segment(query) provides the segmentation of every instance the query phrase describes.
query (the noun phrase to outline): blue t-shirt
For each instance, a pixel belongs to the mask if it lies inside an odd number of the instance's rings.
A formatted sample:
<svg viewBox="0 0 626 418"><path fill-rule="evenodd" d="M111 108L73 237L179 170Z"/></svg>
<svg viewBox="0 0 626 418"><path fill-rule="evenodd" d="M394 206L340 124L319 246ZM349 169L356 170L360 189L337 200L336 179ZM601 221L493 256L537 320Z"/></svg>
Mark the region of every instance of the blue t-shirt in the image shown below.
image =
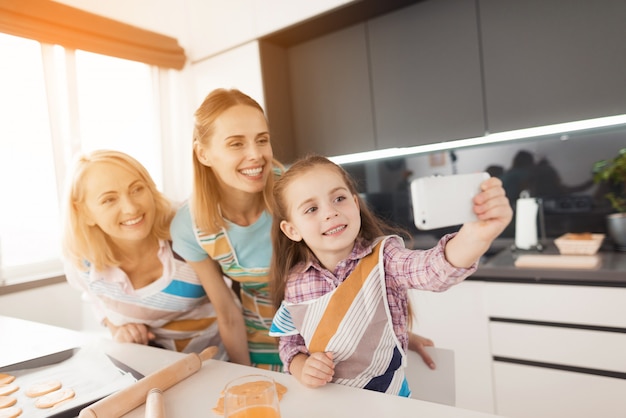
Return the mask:
<svg viewBox="0 0 626 418"><path fill-rule="evenodd" d="M271 232L272 218L268 212L264 211L257 221L251 225L243 227L227 221L228 228L225 232L234 248L235 254L241 266L249 268L269 268L272 253ZM201 261L207 258L209 254L199 245L195 235L191 212L187 201L178 210L170 226L170 231L173 242L173 250L186 260L193 262Z"/></svg>

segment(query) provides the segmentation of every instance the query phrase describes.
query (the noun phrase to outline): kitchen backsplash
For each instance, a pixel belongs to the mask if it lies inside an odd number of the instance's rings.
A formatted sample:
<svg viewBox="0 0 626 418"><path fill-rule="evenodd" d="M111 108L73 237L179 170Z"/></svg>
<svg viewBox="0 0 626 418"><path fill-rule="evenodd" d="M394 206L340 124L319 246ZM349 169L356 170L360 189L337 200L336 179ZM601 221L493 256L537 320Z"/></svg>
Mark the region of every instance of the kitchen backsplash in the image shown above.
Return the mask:
<svg viewBox="0 0 626 418"><path fill-rule="evenodd" d="M604 130L532 139L460 149L438 153L416 155L400 159L382 160L344 165L345 169L356 179L362 196L378 215L408 230L414 235L426 234L438 237L459 227L455 227L428 231L419 231L414 227L409 188L410 181L422 176L458 174L485 171L502 179L513 208L521 190L527 190L531 196L541 199L545 216L546 238L554 238L568 232L606 233L605 215L613 211L604 195L607 191L600 185L594 184L592 178L592 165L598 160L614 158L620 148L626 147L626 126ZM515 219L500 237L513 239Z"/></svg>

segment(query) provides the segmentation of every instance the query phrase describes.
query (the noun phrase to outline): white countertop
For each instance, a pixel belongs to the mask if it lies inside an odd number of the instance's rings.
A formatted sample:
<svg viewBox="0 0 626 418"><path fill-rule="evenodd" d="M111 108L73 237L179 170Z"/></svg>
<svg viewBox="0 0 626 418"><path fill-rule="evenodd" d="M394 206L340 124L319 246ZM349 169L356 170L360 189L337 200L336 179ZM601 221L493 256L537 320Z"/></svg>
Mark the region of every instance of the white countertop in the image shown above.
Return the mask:
<svg viewBox="0 0 626 418"><path fill-rule="evenodd" d="M216 404L222 390L230 380L248 374L268 374L289 389L280 402L282 418L293 418L346 417L350 416L379 418L383 417L469 418L494 418L494 415L428 402L333 384L315 389L306 388L290 375L214 360L207 360L199 371L165 391L164 398L167 418L220 417L210 411ZM55 350L43 349L41 342L59 341L70 334L72 341L66 341L58 350L64 350L81 341L80 333L46 325L0 316L0 327L3 337L7 336L17 343L10 348L12 353L19 351L49 356ZM98 337L96 344L104 352L146 376L183 358L186 354L140 345L115 343L109 339ZM144 418L145 410L143 405L127 413L124 418ZM85 344L93 344L95 338L85 335ZM24 357L16 358L17 361L24 361ZM2 352L4 358L9 352ZM46 338L41 340L44 333Z"/></svg>
<svg viewBox="0 0 626 418"><path fill-rule="evenodd" d="M266 374L287 387L288 391L280 402L282 418L294 418L345 417L349 416L411 418L419 417L438 418L492 418L497 416L453 407L333 384L315 389L306 388L290 375L262 370L250 367L214 360L204 362L202 369L164 392L167 418L220 417L211 412L219 397L221 391L229 380L248 374ZM106 348L107 353L146 375L159 369L183 357L183 354L144 346L109 343ZM143 418L145 413L143 405L125 415L126 418Z"/></svg>

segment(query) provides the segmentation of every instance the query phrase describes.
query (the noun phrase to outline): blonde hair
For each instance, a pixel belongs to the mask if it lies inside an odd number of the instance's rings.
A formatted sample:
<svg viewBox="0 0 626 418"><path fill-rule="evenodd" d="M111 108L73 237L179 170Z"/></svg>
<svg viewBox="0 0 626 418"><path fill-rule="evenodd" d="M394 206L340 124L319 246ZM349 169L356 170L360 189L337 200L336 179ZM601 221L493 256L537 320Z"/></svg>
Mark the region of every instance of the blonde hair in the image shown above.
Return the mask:
<svg viewBox="0 0 626 418"><path fill-rule="evenodd" d="M221 192L217 178L212 168L201 163L196 154L195 144L208 145L214 131L214 126L216 119L233 106L244 105L252 107L258 110L265 116L263 109L254 99L236 89L217 89L208 94L194 115L195 121L193 136L194 145L193 151L194 183L192 197L189 204L191 212L197 226L204 231L214 233L227 226L219 210L219 205L223 198ZM274 176L269 176L263 191L263 199L267 210L271 212L272 206L272 191L274 184ZM272 165L279 171L284 171L283 165L273 158Z"/></svg>
<svg viewBox="0 0 626 418"><path fill-rule="evenodd" d="M77 156L72 173L67 184L64 213L64 224L62 242L64 254L72 263L81 269L85 268L85 261L89 262L98 270L114 266L119 266L120 262L115 254L115 247L109 236L96 225L88 225L84 200L86 192L84 183L86 171L95 164L110 163L130 171L138 176L146 185L153 197L155 205L155 219L150 236L159 239L170 240L169 226L174 215L174 210L170 202L162 193L158 191L156 185L145 167L134 158L122 152L111 150L98 150L88 154Z"/></svg>

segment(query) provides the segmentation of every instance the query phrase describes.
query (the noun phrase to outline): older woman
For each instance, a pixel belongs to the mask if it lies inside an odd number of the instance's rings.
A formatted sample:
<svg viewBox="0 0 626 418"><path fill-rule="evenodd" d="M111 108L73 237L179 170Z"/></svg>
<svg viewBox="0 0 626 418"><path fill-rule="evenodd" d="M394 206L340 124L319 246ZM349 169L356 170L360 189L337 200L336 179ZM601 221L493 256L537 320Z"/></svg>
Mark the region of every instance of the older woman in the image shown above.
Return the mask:
<svg viewBox="0 0 626 418"><path fill-rule="evenodd" d="M215 310L194 270L171 250L169 228L175 211L167 198L158 191L154 182L145 168L131 156L117 151L99 150L78 158L70 180L66 201L63 246L66 257L66 276L69 283L83 292L85 297L92 303L97 319L109 329L114 341L153 345L182 352L199 352L208 346L215 345L221 348L217 358L226 359L218 329Z"/></svg>

